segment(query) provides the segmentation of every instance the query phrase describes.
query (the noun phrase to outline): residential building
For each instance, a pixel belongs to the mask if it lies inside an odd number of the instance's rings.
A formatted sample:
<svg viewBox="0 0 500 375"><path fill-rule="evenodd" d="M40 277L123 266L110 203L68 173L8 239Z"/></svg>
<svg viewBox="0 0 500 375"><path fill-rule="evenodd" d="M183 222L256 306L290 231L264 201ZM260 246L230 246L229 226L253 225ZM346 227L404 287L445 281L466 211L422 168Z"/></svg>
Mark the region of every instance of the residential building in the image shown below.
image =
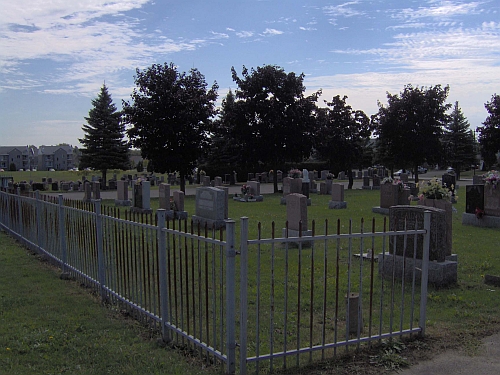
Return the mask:
<svg viewBox="0 0 500 375"><path fill-rule="evenodd" d="M52 169L57 170L68 170L76 167L75 166L73 152L73 147L69 145L47 146L41 145L38 150L38 166L39 170L48 170Z"/></svg>
<svg viewBox="0 0 500 375"><path fill-rule="evenodd" d="M15 170L23 169L24 170L37 169L37 157L38 149L34 146L0 146L0 169L9 170L12 164L15 166Z"/></svg>

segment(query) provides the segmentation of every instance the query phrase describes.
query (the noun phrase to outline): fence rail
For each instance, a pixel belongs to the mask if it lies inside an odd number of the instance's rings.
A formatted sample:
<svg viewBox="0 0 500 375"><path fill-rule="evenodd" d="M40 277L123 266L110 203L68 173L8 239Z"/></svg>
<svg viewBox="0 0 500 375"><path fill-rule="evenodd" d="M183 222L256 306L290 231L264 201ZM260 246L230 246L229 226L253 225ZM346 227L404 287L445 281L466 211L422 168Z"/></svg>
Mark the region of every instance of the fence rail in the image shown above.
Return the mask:
<svg viewBox="0 0 500 375"><path fill-rule="evenodd" d="M77 278L83 283L97 289L102 299L124 305L129 313L159 329L164 340L191 346L202 355L223 362L226 373L266 372L278 367L299 366L336 355L339 350L399 336L425 333L428 258L430 231L430 213L424 213L424 227L402 231L389 231L385 220L382 230L376 231L375 220L366 226L362 219L359 232L354 234L353 221L349 222L347 233L341 233L341 221L335 222L333 233L327 221L321 229L312 221L312 236L290 237L286 225L279 236L273 222L270 229L258 225L256 239L249 239L248 218L243 218L237 223L228 219L225 230L214 230L193 225L186 220L167 220L166 210L159 210L153 215L136 214L101 205L101 200L85 203L43 196L37 192L31 196L14 195L0 192L0 227L31 249L48 257L61 267L63 275ZM387 253L396 253L396 244L402 240L406 257L415 258L418 250L424 254L422 268L409 270L413 277L410 282L398 279L395 269L386 277L377 276L376 253L383 263ZM423 236L423 241L417 242L417 236Z"/></svg>

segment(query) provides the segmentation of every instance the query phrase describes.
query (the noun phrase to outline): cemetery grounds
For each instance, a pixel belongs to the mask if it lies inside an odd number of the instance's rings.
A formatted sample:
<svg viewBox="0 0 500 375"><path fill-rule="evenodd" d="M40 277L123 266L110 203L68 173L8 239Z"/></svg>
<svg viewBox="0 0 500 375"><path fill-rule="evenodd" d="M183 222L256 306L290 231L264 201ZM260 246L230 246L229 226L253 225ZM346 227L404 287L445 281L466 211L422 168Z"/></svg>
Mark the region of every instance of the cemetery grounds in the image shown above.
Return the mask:
<svg viewBox="0 0 500 375"><path fill-rule="evenodd" d="M454 206L457 210L453 215L453 252L458 254L458 285L444 289L435 289L430 287L428 297L426 340L406 340L404 344L387 344L367 350L363 353L356 353L352 350L346 355L342 353L334 362L317 363L308 368L308 373L316 374L339 373L380 373L381 368L389 370L403 365L413 357L424 357L434 355L441 350L458 347L472 353L477 349L481 337L500 329L500 312L497 307L500 300L496 288L483 284L484 274L500 275L500 257L495 253L500 237L498 230L461 225L461 213L465 211L465 189L458 190L459 200ZM345 200L348 204L348 210L328 210L329 196L312 195L312 205L308 209L309 222L314 219L319 233L328 219L329 228L335 228L340 218L341 230L344 234L348 229L351 217L353 230L358 232L363 224L366 231L371 229L374 216L376 231L382 230L384 216L371 213L371 208L379 203L379 191L345 190ZM265 195L264 202L246 203L229 201L229 217L236 221L236 235L239 236L239 218L243 216L249 217L250 238L256 238L258 222L261 222L265 234L269 237L271 224L273 220L280 232L286 219L286 207L279 205L281 194ZM137 331L142 331L140 338L147 343L152 335L145 327L140 327L126 319L122 322L118 318L118 324L133 325ZM85 321L87 329L73 331L75 337L100 329L98 320ZM43 338L33 339L34 345L42 344L47 350L55 348L49 344L56 336L52 335L44 345ZM194 212L194 197L188 196L185 201L185 208L190 214ZM158 200L152 199L152 209L158 208ZM39 361L50 366L50 358L44 358ZM289 369L287 373L302 373L303 368L298 370ZM27 292L21 299L28 300L32 292ZM52 275L52 283L63 284ZM108 321L113 313L113 309L106 313ZM74 363L81 362L81 357L76 357ZM215 368L208 368L205 373L211 373ZM270 280L262 280L262 284L266 285ZM112 201L102 203L112 206ZM194 373L193 368L189 368L188 373ZM44 327L32 327L41 331ZM5 354L10 351L6 349L0 358ZM26 323L23 332L19 332L26 334ZM165 357L171 354L168 350ZM158 360L166 360L160 356ZM98 344L99 338L94 337ZM26 350L26 355L32 351ZM119 311L115 311L119 317Z"/></svg>

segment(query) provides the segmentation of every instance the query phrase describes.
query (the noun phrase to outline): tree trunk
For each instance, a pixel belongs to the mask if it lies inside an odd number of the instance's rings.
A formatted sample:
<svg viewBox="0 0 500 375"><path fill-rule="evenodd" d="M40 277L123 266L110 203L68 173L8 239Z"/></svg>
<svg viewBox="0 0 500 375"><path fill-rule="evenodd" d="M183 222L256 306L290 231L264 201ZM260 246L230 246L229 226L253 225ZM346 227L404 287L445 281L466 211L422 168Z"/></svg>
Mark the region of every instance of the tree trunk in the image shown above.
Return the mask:
<svg viewBox="0 0 500 375"><path fill-rule="evenodd" d="M107 176L107 169L103 169L105 170L102 170L102 177L104 185L103 184L104 188L103 190L105 190L105 189L107 185L106 186Z"/></svg>
<svg viewBox="0 0 500 375"><path fill-rule="evenodd" d="M278 183L277 170L275 167L273 170L273 181L274 193L278 193Z"/></svg>
<svg viewBox="0 0 500 375"><path fill-rule="evenodd" d="M418 183L419 180L418 175L418 166L417 164L414 168L415 174L415 180L414 178L415 183Z"/></svg>
<svg viewBox="0 0 500 375"><path fill-rule="evenodd" d="M348 189L352 189L353 187L353 181L354 183L353 179L352 168L349 167L347 172L348 176L348 181L349 179L348 185Z"/></svg>
<svg viewBox="0 0 500 375"><path fill-rule="evenodd" d="M186 186L185 179L185 175L184 173L180 173L180 189L185 195Z"/></svg>

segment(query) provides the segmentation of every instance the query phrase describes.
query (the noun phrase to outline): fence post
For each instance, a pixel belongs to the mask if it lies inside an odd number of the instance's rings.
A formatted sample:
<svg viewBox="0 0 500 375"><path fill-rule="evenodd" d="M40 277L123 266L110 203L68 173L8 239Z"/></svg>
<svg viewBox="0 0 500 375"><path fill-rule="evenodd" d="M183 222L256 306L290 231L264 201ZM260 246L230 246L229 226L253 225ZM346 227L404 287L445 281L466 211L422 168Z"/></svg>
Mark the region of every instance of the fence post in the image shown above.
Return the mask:
<svg viewBox="0 0 500 375"><path fill-rule="evenodd" d="M424 211L424 228L426 232L423 239L423 249L421 277L421 283L420 318L419 323L421 330L421 336L425 336L426 322L426 311L427 301L428 281L429 259L430 236L431 218L431 211Z"/></svg>
<svg viewBox="0 0 500 375"><path fill-rule="evenodd" d="M160 292L160 311L161 317L162 337L163 341L168 342L172 341L171 334L171 330L167 328L166 324L169 320L168 292L167 273L167 253L165 236L162 229L165 227L166 215L166 209L157 209L158 225L157 230L158 252L159 273L160 285L159 284Z"/></svg>
<svg viewBox="0 0 500 375"><path fill-rule="evenodd" d="M39 254L43 253L42 252L41 241L41 209L40 194L39 190L35 190L36 208L36 218L37 238L37 249Z"/></svg>
<svg viewBox="0 0 500 375"><path fill-rule="evenodd" d="M101 210L101 199L93 200L95 206L96 224L96 239L98 263L98 279L100 286L101 301L106 299L105 286L105 268L103 248L103 232Z"/></svg>
<svg viewBox="0 0 500 375"><path fill-rule="evenodd" d="M67 278L67 246L66 242L65 221L65 217L64 206L63 195L59 193L58 198L58 209L59 225L60 245L61 251L62 273L61 278Z"/></svg>
<svg viewBox="0 0 500 375"><path fill-rule="evenodd" d="M226 374L235 374L236 351L235 330L235 322L236 318L235 309L235 257L236 253L235 246L235 220L226 220L226 231L227 235L226 242L226 334L227 356L227 363Z"/></svg>
<svg viewBox="0 0 500 375"><path fill-rule="evenodd" d="M18 212L18 234L21 241L24 242L24 238L23 233L24 235L23 225L22 206L21 196L20 187L17 187L17 192Z"/></svg>
<svg viewBox="0 0 500 375"><path fill-rule="evenodd" d="M248 217L241 217L240 240L240 339L240 375L247 375L247 323L248 319L247 302L247 292L248 270Z"/></svg>

